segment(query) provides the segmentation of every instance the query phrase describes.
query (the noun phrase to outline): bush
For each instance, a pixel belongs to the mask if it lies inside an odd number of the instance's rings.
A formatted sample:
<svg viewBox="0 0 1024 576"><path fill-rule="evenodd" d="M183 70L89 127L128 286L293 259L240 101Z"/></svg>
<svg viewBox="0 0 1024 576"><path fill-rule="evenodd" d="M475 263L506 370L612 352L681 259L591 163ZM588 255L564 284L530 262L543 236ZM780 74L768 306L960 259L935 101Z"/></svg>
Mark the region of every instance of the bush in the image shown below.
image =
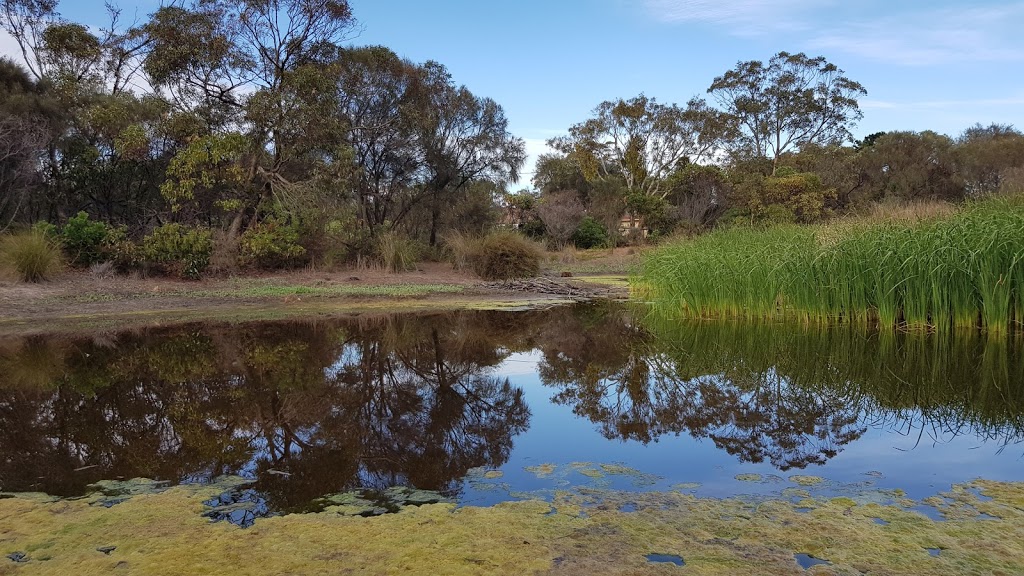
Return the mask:
<svg viewBox="0 0 1024 576"><path fill-rule="evenodd" d="M572 242L577 248L584 249L607 246L609 242L608 234L604 226L590 216L586 216L577 228L572 237Z"/></svg>
<svg viewBox="0 0 1024 576"><path fill-rule="evenodd" d="M142 263L142 257L139 246L128 238L126 228L122 227L110 228L102 247L103 260L111 263L114 269L123 273L138 268Z"/></svg>
<svg viewBox="0 0 1024 576"><path fill-rule="evenodd" d="M172 222L157 228L143 240L142 254L146 267L161 273L189 279L198 279L208 266L213 249L212 234L208 229L190 228Z"/></svg>
<svg viewBox="0 0 1024 576"><path fill-rule="evenodd" d="M53 242L40 233L34 232L15 234L3 239L0 243L0 262L4 267L12 270L20 280L28 282L36 282L48 279L58 272L61 266L61 257L60 248Z"/></svg>
<svg viewBox="0 0 1024 576"><path fill-rule="evenodd" d="M105 260L104 248L111 228L104 222L91 220L86 212L82 211L67 221L60 233L60 237L65 250L72 264L79 266L86 267L99 262Z"/></svg>
<svg viewBox="0 0 1024 576"><path fill-rule="evenodd" d="M537 276L540 270L540 263L544 255L543 249L534 242L514 232L501 231L492 233L484 237L473 252L471 259L474 271L483 278L490 280L502 280Z"/></svg>
<svg viewBox="0 0 1024 576"><path fill-rule="evenodd" d="M306 249L298 244L299 234L297 227L286 223L282 220L270 218L258 223L251 227L243 233L239 241L239 261L243 266L256 268L271 269L287 268L302 265L305 261Z"/></svg>
<svg viewBox="0 0 1024 576"><path fill-rule="evenodd" d="M375 248L375 255L378 262L386 269L393 272L398 272L414 270L420 254L419 248L414 241L395 232L385 232L378 237Z"/></svg>

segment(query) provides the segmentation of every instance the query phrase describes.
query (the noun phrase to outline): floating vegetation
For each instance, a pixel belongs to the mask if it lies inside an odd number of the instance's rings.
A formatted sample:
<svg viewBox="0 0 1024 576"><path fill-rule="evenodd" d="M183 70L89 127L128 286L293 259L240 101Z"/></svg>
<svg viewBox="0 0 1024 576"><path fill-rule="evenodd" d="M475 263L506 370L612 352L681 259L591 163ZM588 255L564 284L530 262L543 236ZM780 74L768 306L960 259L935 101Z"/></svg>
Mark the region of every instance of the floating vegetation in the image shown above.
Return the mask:
<svg viewBox="0 0 1024 576"><path fill-rule="evenodd" d="M655 301L658 307L672 315L694 318L720 317L753 319L791 317L807 320L877 325L887 327L949 329L953 327L983 327L995 333L1024 326L1024 202L1012 198L978 202L951 216L914 223L837 223L818 227L784 226L766 229L731 228L665 246L646 257L637 277L632 280L635 290Z"/></svg>
<svg viewBox="0 0 1024 576"><path fill-rule="evenodd" d="M798 484L802 486L812 486L820 484L825 480L822 478L817 476L801 475L791 475L788 479L792 482Z"/></svg>
<svg viewBox="0 0 1024 576"><path fill-rule="evenodd" d="M482 508L442 503L406 507L393 514L364 518L325 511L264 518L244 532L227 523L211 523L202 516L205 502L219 495L222 487L191 485L132 495L114 507L93 506L85 499L51 501L17 496L0 501L0 552L9 559L0 573L15 568L22 575L107 573L117 567L131 574L197 573L228 574L243 567L248 574L334 574L341 565L354 574L432 574L442 565L448 574L523 574L555 570L567 573L635 573L684 566L688 575L794 574L810 567L810 572L944 575L949 574L1012 574L1024 572L1024 550L1018 545L1024 536L1024 484L977 481L939 495L945 522L935 522L897 503L879 504L892 494L861 498L815 498L813 514L801 514L787 501L701 498L675 492L621 492L606 490L558 493L553 503L529 499ZM1002 520L979 522L967 510L997 516ZM580 507L596 498L605 504L580 514ZM351 504L355 500L339 495L334 501ZM637 510L627 513L619 510L632 502ZM975 490L991 500L977 500Z"/></svg>

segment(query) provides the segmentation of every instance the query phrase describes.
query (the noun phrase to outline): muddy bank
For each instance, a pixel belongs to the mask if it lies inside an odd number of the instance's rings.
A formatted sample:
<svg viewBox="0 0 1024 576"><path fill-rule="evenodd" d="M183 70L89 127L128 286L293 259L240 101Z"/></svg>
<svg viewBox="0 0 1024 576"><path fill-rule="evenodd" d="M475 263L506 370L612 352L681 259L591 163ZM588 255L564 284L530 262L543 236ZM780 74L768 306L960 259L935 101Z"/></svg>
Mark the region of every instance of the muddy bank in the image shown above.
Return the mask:
<svg viewBox="0 0 1024 576"><path fill-rule="evenodd" d="M595 297L627 298L628 288L623 277L549 278L541 290L487 283L465 273L451 270L447 264L426 264L416 272L392 274L374 270L326 273L298 272L269 276L211 279L195 282L156 278L98 278L85 273L67 273L58 281L36 284L0 282L0 335L11 335L171 324L210 319L226 321L269 320L303 316L331 316L363 312L472 309L519 309L560 304ZM565 290L552 290L550 285L563 285Z"/></svg>

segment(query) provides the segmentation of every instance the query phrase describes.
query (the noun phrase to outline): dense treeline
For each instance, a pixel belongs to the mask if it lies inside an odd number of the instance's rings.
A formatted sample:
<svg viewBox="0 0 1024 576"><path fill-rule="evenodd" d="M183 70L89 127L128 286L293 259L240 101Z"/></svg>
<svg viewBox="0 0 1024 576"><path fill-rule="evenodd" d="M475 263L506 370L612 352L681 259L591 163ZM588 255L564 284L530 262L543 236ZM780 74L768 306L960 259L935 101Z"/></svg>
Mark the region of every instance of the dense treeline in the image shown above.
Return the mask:
<svg viewBox="0 0 1024 576"><path fill-rule="evenodd" d="M506 180L515 179L525 157L523 141L510 134L502 107L456 83L441 63L412 63L384 47L344 47L356 25L346 0L204 0L163 6L145 20L124 25L117 10L111 8L109 25L98 32L60 17L55 0L3 0L0 22L22 47L25 65L0 60L0 132L4 137L0 178L0 228L46 220L61 227L83 211L105 244L90 247L97 258L181 263L185 252L201 265L220 256L255 265L290 265L315 257L340 259L371 251L380 237L395 233L434 246L445 229L480 232L493 223L492 199ZM172 226L142 246L140 254L123 254L124 238L137 240ZM191 233L195 235L183 246L171 244Z"/></svg>
<svg viewBox="0 0 1024 576"><path fill-rule="evenodd" d="M568 135L548 141L557 152L541 156L534 180L540 198L523 193L516 200L531 227L545 228L557 243L582 240L578 231L596 225L613 238L627 214L634 225L624 232L701 232L717 225L791 223L808 223L863 210L876 203L891 204L922 201L955 202L994 194L1024 191L1024 134L1008 125L975 125L954 138L929 131L876 133L855 141L851 131L862 116L857 99L867 91L823 58L781 52L767 62L745 61L713 81L708 90L712 103L696 97L684 107L663 104L645 96L602 102L588 121L570 127Z"/></svg>
<svg viewBox="0 0 1024 576"><path fill-rule="evenodd" d="M425 252L439 255L446 238L475 238L502 224L546 240L549 246L606 246L679 231L701 231L722 223L811 222L880 202L924 199L957 200L1024 187L1024 135L1008 125L975 126L955 139L930 132L881 132L854 143L851 131L862 115L857 101L867 91L824 58L781 52L766 62L744 61L711 82L707 99L693 98L683 107L644 96L601 103L590 118L549 143L557 152L540 157L533 183L538 192L505 194L506 184L515 182L526 157L524 142L510 133L502 106L461 86L439 62L412 63L383 46L350 46L357 25L347 0L191 0L171 3L130 24L112 7L105 27L90 27L61 18L57 0L0 0L0 24L19 44L22 62L0 59L0 231L36 226L37 232L58 238L71 263L83 266L110 261L115 267L195 277L207 270L337 263L372 255L400 269Z"/></svg>

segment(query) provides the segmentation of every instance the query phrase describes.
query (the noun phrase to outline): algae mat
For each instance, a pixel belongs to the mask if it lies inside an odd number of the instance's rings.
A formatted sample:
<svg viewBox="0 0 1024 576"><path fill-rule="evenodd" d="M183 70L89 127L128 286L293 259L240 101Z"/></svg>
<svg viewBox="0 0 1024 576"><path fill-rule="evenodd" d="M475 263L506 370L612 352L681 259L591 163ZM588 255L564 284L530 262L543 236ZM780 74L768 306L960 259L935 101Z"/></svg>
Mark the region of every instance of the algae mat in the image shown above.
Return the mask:
<svg viewBox="0 0 1024 576"><path fill-rule="evenodd" d="M203 518L204 502L219 492L219 487L180 486L157 492L134 495L109 507L94 499L57 500L39 495L16 495L0 501L0 574L546 574L1024 574L1024 484L978 481L956 487L929 502L942 514L936 521L906 508L914 502L898 501L888 505L848 498L806 499L796 504L779 500L706 499L676 492L628 492L594 491L558 493L551 501L532 499L483 508L438 504L404 508L398 513L368 518L350 517L331 511L266 518L247 529ZM652 563L649 558L679 558L679 562Z"/></svg>

